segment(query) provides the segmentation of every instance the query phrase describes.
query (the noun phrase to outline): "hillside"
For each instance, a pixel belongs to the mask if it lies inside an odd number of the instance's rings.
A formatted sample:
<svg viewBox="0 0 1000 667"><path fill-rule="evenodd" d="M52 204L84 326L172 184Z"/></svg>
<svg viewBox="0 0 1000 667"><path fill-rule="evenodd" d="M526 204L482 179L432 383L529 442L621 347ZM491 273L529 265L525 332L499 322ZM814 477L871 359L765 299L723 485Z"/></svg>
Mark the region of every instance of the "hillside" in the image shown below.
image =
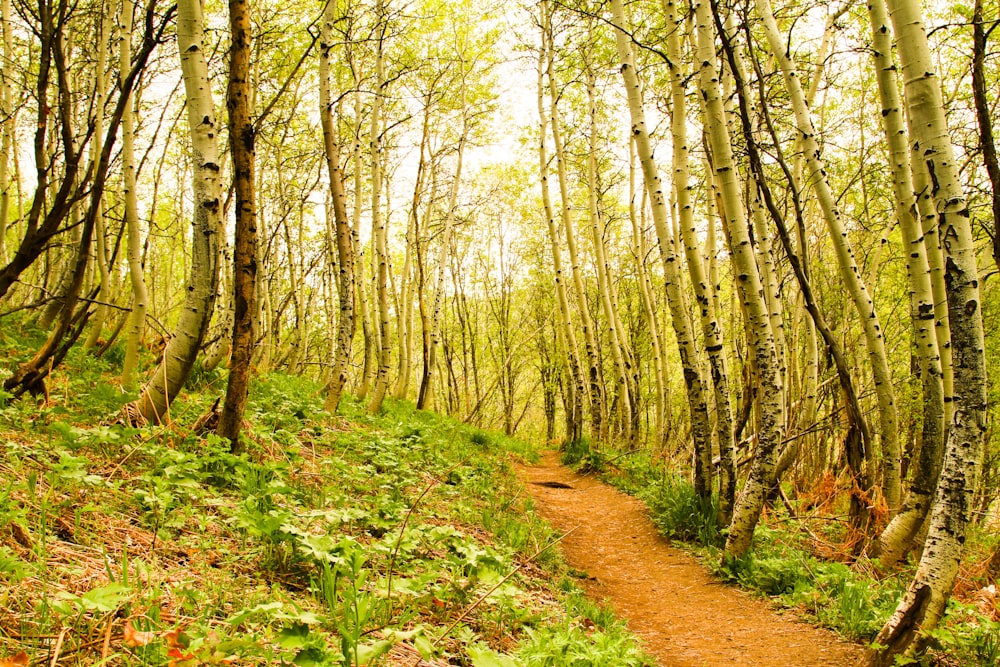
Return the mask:
<svg viewBox="0 0 1000 667"><path fill-rule="evenodd" d="M139 430L105 423L128 398L106 379L107 364L75 353L53 381L48 405L5 401L0 419L4 447L0 475L6 481L0 500L0 665L361 665L373 663L399 665L516 665L513 656L540 664L648 665L635 641L612 615L582 598L555 547L559 537L535 516L508 462L534 453L523 444L391 401L379 417L369 417L358 402L346 398L342 418L323 414L317 385L276 373L254 383L247 419L251 445L243 455L230 455L228 442L190 428L219 392L218 375L207 375L175 405L170 426Z"/></svg>

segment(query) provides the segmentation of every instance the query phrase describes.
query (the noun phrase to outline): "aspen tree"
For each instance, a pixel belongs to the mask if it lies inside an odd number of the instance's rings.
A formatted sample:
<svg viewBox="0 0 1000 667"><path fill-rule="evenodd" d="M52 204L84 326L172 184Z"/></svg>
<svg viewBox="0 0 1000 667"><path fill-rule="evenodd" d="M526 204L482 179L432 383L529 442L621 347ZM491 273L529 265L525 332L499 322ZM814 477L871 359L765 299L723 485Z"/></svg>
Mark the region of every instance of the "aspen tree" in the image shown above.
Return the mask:
<svg viewBox="0 0 1000 667"><path fill-rule="evenodd" d="M981 461L987 424L986 367L978 268L967 199L961 187L946 120L940 81L936 73L923 22L920 3L914 0L893 0L887 3L901 64L912 164L920 163L933 178L933 194L945 259L944 269L954 368L953 407L944 458L920 563L906 594L876 639L868 658L871 665L896 665L896 656L910 657L924 647L944 614L946 603L956 579Z"/></svg>
<svg viewBox="0 0 1000 667"><path fill-rule="evenodd" d="M445 270L447 266L447 259L451 251L454 218L462 175L464 152L470 130L469 121L469 111L466 100L466 76L465 63L459 58L460 74L460 105L462 112L462 127L458 145L455 172L450 189L443 227L439 261L437 269L433 307L431 318L429 348L426 353L417 403L418 409L427 409L433 404L433 383L435 371L437 349L440 343L440 324L443 302Z"/></svg>
<svg viewBox="0 0 1000 667"><path fill-rule="evenodd" d="M983 0L974 0L972 20L973 36L972 87L974 104L979 132L979 146L990 184L990 200L993 219L992 248L994 263L1000 268L1000 195L1000 165L995 144L992 118L990 112L991 98L988 93L985 75L985 62L988 34L997 26L995 22L988 32L983 21Z"/></svg>
<svg viewBox="0 0 1000 667"><path fill-rule="evenodd" d="M555 74L555 57L554 48L548 48L546 66L550 100L549 123L551 129L561 205L561 220L570 262L571 288L580 318L587 361L587 386L589 390L592 437L599 442L607 439L607 412L594 324L586 297L578 253L575 226L567 171L560 116L558 109L559 92Z"/></svg>
<svg viewBox="0 0 1000 667"><path fill-rule="evenodd" d="M388 385L388 375L391 365L391 345L388 285L389 274L386 223L381 207L383 145L381 136L383 122L381 116L385 82L384 61L384 52L387 22L383 0L376 2L375 68L374 95L371 112L370 132L372 197L371 208L373 250L373 261L375 265L375 280L378 326L377 340L379 345L378 364L374 385L368 408L369 414L379 413Z"/></svg>
<svg viewBox="0 0 1000 667"><path fill-rule="evenodd" d="M11 180L9 171L15 130L15 113L13 95L13 32L11 24L11 0L0 0L0 28L2 32L3 63L0 67L0 132L2 136L0 140L0 265L6 264L8 260L7 254L6 237L10 215L10 200Z"/></svg>
<svg viewBox="0 0 1000 667"><path fill-rule="evenodd" d="M667 416L669 400L669 384L663 357L660 327L656 312L653 291L646 264L647 250L643 230L644 226L637 211L636 196L636 172L634 140L630 137L629 200L629 215L632 231L632 246L639 282L638 289L642 305L645 322L649 332L653 358L653 370L655 389L654 413L655 435L654 443L658 446L666 444L669 420ZM639 196L644 214L645 211L645 186Z"/></svg>
<svg viewBox="0 0 1000 667"><path fill-rule="evenodd" d="M692 433L695 443L695 491L701 498L710 498L712 490L712 441L707 399L699 367L699 361L681 291L680 272L674 248L674 241L668 226L669 211L650 143L641 96L640 85L629 38L624 31L625 21L624 7L621 0L612 0L611 6L617 51L629 106L632 135L643 172L645 188L648 193L662 261L664 266L665 286L686 385Z"/></svg>
<svg viewBox="0 0 1000 667"><path fill-rule="evenodd" d="M396 384L393 394L396 399L405 399L409 392L411 377L411 358L413 334L413 302L414 280L413 256L415 249L414 236L416 231L414 206L408 218L404 242L404 258L401 276L402 282L399 307L397 314L398 324L398 359ZM414 202L419 201L422 176L418 167L417 183L414 188ZM424 157L421 152L421 162Z"/></svg>
<svg viewBox="0 0 1000 667"><path fill-rule="evenodd" d="M362 109L361 92L357 91L354 96L354 121L353 132L355 138L352 151L352 160L354 168L353 187L354 191L353 204L353 222L351 226L353 246L356 250L355 273L355 281L357 302L356 307L362 323L363 355L362 368L356 393L359 399L364 400L370 390L374 360L374 349L375 339L371 308L368 296L368 284L365 273L365 251L360 240L360 231L363 211L362 140ZM352 68L356 70L353 53L350 48ZM360 82L356 72L355 77L356 84Z"/></svg>
<svg viewBox="0 0 1000 667"><path fill-rule="evenodd" d="M578 345L575 332L571 322L568 296L566 290L558 232L548 187L549 171L549 160L546 148L546 138L549 121L544 104L546 64L549 60L548 50L552 48L551 39L551 19L549 3L541 3L541 18L542 46L539 54L537 100L540 125L539 148L540 177L544 215L546 219L550 245L553 256L553 266L558 308L558 321L557 326L559 342L566 355L570 380L567 387L569 396L567 411L567 442L571 443L582 437L582 416L583 398L586 394L586 385L578 353Z"/></svg>
<svg viewBox="0 0 1000 667"><path fill-rule="evenodd" d="M94 314L89 333L83 344L84 349L95 350L104 328L108 313L106 302L112 298L109 262L103 200L96 202L95 221L95 246L94 262L99 274L99 294L103 297ZM105 107L108 94L106 88L106 70L108 55L107 44L113 13L105 10L102 2L98 9L98 46L95 67L95 93L93 122L95 135L99 137L103 134ZM99 142L94 141L90 144L92 164L98 164L101 146Z"/></svg>
<svg viewBox="0 0 1000 667"><path fill-rule="evenodd" d="M190 270L183 308L180 317L163 353L161 361L148 380L137 403L139 411L145 419L158 423L168 420L170 404L183 387L196 358L213 313L219 274L218 247L222 229L221 212L220 158L216 117L203 42L204 27L200 0L180 0L177 5L177 35L191 143L193 199Z"/></svg>
<svg viewBox="0 0 1000 667"><path fill-rule="evenodd" d="M775 481L775 471L782 433L781 414L782 379L779 373L775 345L762 283L750 237L750 227L743 201L721 94L720 81L715 54L714 7L698 0L695 4L697 43L696 61L700 63L699 85L704 103L704 123L712 150L712 164L722 201L721 218L729 239L736 285L747 322L752 360L756 366L759 419L758 443L748 479L736 502L725 549L726 556L739 558L749 550L752 538L766 495Z"/></svg>
<svg viewBox="0 0 1000 667"><path fill-rule="evenodd" d="M14 258L0 272L0 297L57 232L63 216L72 212L75 207L66 207L76 200L87 199L87 206L80 219L80 240L75 261L71 263L67 288L60 303L57 324L36 354L3 382L4 388L18 396L27 391L44 390L44 379L61 361L82 332L86 319L86 309L75 310L82 289L101 200L105 189L112 152L128 96L134 86L173 15L173 8L161 14L157 24L154 4L149 4L146 11L142 43L114 106L103 136L91 140L102 142L97 161L83 170L85 177L77 181L83 150L76 147L72 134L69 72L65 56L62 30L55 30L54 20L64 21L67 7L63 4L55 14L50 6L40 5L42 54L38 80L39 99L47 99L49 68L55 69L59 92L56 109L52 110L57 119L65 164L62 183L48 203L49 209L43 216L41 199L45 199L51 163L47 162L46 136L48 108L39 104L39 121L35 139L37 180L35 198L28 216L25 234Z"/></svg>
<svg viewBox="0 0 1000 667"><path fill-rule="evenodd" d="M611 282L598 199L597 164L597 104L595 76L588 63L587 84L589 127L589 147L587 163L588 187L588 202L598 281L600 305L608 325L611 350L616 370L621 399L622 423L625 442L631 442L635 436L632 431L634 406L630 379L632 362L625 348L624 333L613 299Z"/></svg>
<svg viewBox="0 0 1000 667"><path fill-rule="evenodd" d="M667 53L670 62L671 118L673 189L688 271L697 304L714 391L717 436L720 454L719 517L720 525L728 525L735 500L736 483L734 430L728 376L722 330L715 305L715 287L706 275L698 240L691 194L687 129L687 106L684 76L680 65L682 61L680 32L681 24L675 0L663 0L663 7L668 26Z"/></svg>
<svg viewBox="0 0 1000 667"><path fill-rule="evenodd" d="M820 333L836 369L844 399L848 427L844 443L845 454L852 477L852 490L850 498L850 516L856 526L865 526L869 515L869 501L858 490L871 487L864 456L871 439L851 373L840 343L820 311L802 260L795 251L781 212L776 204L767 181L760 150L756 140L746 95L740 95L738 99L739 117L757 199L765 206L774 224L799 286L803 302L813 322L816 331ZM757 59L752 58L761 100L760 115L769 133L779 166L789 186L793 208L799 225L804 226L801 202L793 173L787 166L765 99L763 83L764 77ZM727 33L721 32L720 37L738 89L745 90L744 75L740 66L736 48ZM792 443L779 457L775 472L775 481L791 463L796 455L796 446ZM749 32L745 23L744 32Z"/></svg>
<svg viewBox="0 0 1000 667"><path fill-rule="evenodd" d="M121 150L122 192L127 239L126 245L132 301L126 338L126 347L121 376L122 385L128 389L135 389L140 346L143 339L148 302L148 297L142 261L142 243L136 191L136 171L134 150L135 118L131 94L122 115L122 146ZM119 67L120 77L124 78L131 61L131 38L135 0L122 0L119 22Z"/></svg>
<svg viewBox="0 0 1000 667"><path fill-rule="evenodd" d="M324 406L325 411L336 413L347 380L354 336L356 328L355 315L355 262L352 232L348 218L344 177L339 162L340 145L334 122L330 78L330 66L333 43L333 23L336 18L336 0L326 0L321 28L321 36L319 70L320 76L320 110L328 175L330 182L336 236L339 308L336 346L330 383Z"/></svg>
<svg viewBox="0 0 1000 667"><path fill-rule="evenodd" d="M233 451L241 450L239 441L249 388L250 368L254 347L253 313L256 309L258 264L257 253L257 209L255 185L255 131L251 118L251 93L252 87L250 65L252 38L251 15L247 0L229 0L230 48L230 64L226 100L230 148L232 156L235 199L235 220L233 254L233 312L231 365L223 407L216 431L218 435L229 440Z"/></svg>
<svg viewBox="0 0 1000 667"><path fill-rule="evenodd" d="M817 135L796 68L775 20L769 0L756 0L756 7L771 49L781 69L794 114L809 172L807 179L815 194L831 237L843 281L858 313L874 378L875 390L879 408L882 485L884 497L890 508L898 509L900 498L900 472L901 458L898 434L898 416L891 373L889 368L881 325L872 300L858 268L850 242L826 174Z"/></svg>
<svg viewBox="0 0 1000 667"><path fill-rule="evenodd" d="M890 567L900 559L912 543L927 515L937 483L944 449L944 388L938 344L934 323L935 318L934 299L925 243L916 206L907 137L897 82L897 70L892 57L892 36L884 0L873 0L867 3L872 36L872 50L882 111L881 115L889 152L896 217L903 239L909 285L911 317L914 331L914 352L919 365L923 399L923 411L921 445L911 482L901 508L879 536L876 547L881 567Z"/></svg>

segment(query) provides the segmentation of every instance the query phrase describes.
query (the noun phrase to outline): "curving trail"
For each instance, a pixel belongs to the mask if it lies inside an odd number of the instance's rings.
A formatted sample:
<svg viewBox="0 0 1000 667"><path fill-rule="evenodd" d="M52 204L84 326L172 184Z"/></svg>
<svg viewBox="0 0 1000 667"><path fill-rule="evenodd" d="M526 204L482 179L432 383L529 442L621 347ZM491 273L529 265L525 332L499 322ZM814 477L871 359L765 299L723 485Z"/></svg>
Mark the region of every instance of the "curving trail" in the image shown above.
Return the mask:
<svg viewBox="0 0 1000 667"><path fill-rule="evenodd" d="M590 477L581 476L559 463L559 454L547 451L537 465L516 467L541 516L562 532L576 528L560 543L569 565L590 575L581 584L589 596L607 602L645 642L645 646L662 667L744 666L767 667L830 667L855 664L862 655L861 647L843 641L832 633L779 613L766 602L716 580L690 555L672 548L658 533L640 502Z"/></svg>

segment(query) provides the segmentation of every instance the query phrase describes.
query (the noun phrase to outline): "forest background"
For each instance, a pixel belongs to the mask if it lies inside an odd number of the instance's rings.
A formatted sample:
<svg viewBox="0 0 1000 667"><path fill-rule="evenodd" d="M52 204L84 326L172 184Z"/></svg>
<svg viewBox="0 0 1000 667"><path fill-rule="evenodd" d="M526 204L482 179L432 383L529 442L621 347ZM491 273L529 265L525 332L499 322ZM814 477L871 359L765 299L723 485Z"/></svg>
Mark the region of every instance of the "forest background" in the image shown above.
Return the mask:
<svg viewBox="0 0 1000 667"><path fill-rule="evenodd" d="M825 484L841 492L844 550L889 572L915 548L914 582L871 650L873 665L920 651L945 609L969 524L995 525L1000 451L988 419L997 389L986 370L996 366L994 277L1000 257L1000 175L992 132L998 98L995 4L890 3L648 2L497 4L478 2L275 4L124 3L3 0L0 295L6 327L30 320L50 335L32 357L9 360L4 401L29 393L49 401L49 379L74 345L121 364L120 384L130 399L117 418L133 426L169 421L171 403L192 375L230 371L215 430L238 450L250 377L278 369L319 379L332 414L347 390L378 414L387 395L513 435L564 443L593 457L646 449L663 465L690 471L696 493L714 509L730 560L746 554L763 508L779 494L807 495Z"/></svg>

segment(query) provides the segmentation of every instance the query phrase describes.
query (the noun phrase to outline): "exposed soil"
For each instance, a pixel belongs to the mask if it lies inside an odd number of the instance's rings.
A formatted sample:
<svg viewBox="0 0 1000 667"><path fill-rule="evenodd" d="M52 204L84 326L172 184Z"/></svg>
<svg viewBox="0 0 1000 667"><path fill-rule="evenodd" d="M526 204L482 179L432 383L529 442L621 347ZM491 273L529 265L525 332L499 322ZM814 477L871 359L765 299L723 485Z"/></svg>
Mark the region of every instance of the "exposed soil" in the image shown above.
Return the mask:
<svg viewBox="0 0 1000 667"><path fill-rule="evenodd" d="M671 547L657 532L641 502L587 476L581 476L559 463L558 453L547 452L536 466L517 466L540 515L561 531L572 531L560 544L570 566L587 574L581 585L591 598L606 601L644 642L661 667L778 666L824 667L854 664L861 656L861 647L843 641L830 631L811 626L788 613L782 615L767 602L716 580L690 555Z"/></svg>

